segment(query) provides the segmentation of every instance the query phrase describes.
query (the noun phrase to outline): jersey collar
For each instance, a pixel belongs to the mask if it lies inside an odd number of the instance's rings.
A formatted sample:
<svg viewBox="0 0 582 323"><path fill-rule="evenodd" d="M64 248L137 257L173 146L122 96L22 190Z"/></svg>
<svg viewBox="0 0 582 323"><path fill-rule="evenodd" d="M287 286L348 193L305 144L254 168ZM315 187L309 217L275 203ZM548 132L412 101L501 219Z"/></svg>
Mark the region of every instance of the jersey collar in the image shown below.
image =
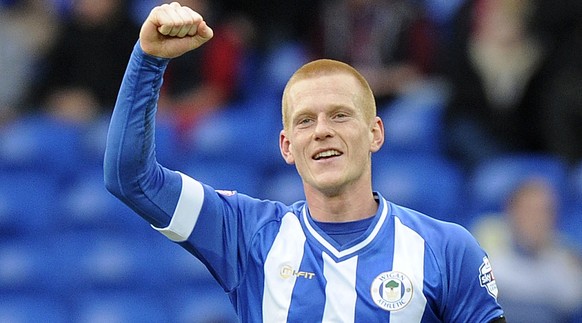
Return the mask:
<svg viewBox="0 0 582 323"><path fill-rule="evenodd" d="M326 250L337 259L349 257L370 244L378 234L382 226L387 221L389 205L385 199L380 194L375 192L374 195L379 202L378 210L375 216L376 220L372 223L370 227L364 235L365 238L355 244L343 249L339 249L334 246L335 243L328 241L328 239L321 234L314 223L308 210L307 204L305 203L301 211L301 221L306 229L306 233L314 238Z"/></svg>

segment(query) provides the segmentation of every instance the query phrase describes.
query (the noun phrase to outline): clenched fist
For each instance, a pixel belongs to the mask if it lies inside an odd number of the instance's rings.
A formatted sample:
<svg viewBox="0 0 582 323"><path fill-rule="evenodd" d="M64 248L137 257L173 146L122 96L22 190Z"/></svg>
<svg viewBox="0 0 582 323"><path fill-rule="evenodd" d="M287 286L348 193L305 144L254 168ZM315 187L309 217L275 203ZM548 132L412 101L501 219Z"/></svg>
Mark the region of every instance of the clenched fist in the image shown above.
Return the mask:
<svg viewBox="0 0 582 323"><path fill-rule="evenodd" d="M174 58L179 56L202 45L213 37L213 31L206 23L201 15L188 7L182 6L176 2L169 4L164 4L153 9L144 23L141 28L140 35L140 45L143 51L148 54L159 57L168 58Z"/></svg>

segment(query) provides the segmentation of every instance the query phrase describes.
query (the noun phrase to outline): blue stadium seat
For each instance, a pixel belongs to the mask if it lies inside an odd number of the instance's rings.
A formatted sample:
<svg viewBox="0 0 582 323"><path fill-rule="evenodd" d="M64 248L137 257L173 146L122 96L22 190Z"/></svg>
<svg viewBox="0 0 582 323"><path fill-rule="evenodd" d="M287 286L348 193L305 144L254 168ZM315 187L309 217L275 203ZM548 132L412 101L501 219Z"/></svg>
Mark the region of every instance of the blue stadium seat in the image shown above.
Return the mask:
<svg viewBox="0 0 582 323"><path fill-rule="evenodd" d="M59 231L96 229L101 230L123 231L129 234L134 234L151 230L148 223L132 210L107 191L104 184L102 167L98 167L91 165L79 172L79 176L71 177L66 188L62 188L62 193L57 198L59 205L59 213L57 218L59 222Z"/></svg>
<svg viewBox="0 0 582 323"><path fill-rule="evenodd" d="M569 181L568 185L569 197L569 203L577 205L582 208L582 162L581 162L574 166L573 166L569 172Z"/></svg>
<svg viewBox="0 0 582 323"><path fill-rule="evenodd" d="M96 120L87 126L81 135L80 142L81 147L78 152L82 158L83 163L82 167L102 167L105 150L108 131L111 116L107 115ZM156 119L156 154L159 161L170 168L174 167L179 160L180 155L179 144L175 129L173 125L169 120L160 117Z"/></svg>
<svg viewBox="0 0 582 323"><path fill-rule="evenodd" d="M71 316L71 322L99 323L104 322L133 322L148 323L171 322L166 300L159 298L154 289L150 292L139 291L139 292L123 290L112 290L108 291L94 291L78 295L73 301L76 309Z"/></svg>
<svg viewBox="0 0 582 323"><path fill-rule="evenodd" d="M179 170L182 172L202 182L211 186L215 189L224 190L232 190L252 196L256 196L260 191L262 180L260 167L245 163L239 163L235 160L192 160L190 164L186 165Z"/></svg>
<svg viewBox="0 0 582 323"><path fill-rule="evenodd" d="M569 204L565 209L561 216L558 220L558 227L560 231L564 236L566 240L565 243L571 244L572 247L578 251L581 256L582 254L582 205Z"/></svg>
<svg viewBox="0 0 582 323"><path fill-rule="evenodd" d="M215 283L209 284L201 284L193 288L184 288L174 291L172 299L172 321L178 323L198 322L203 323L211 323L215 322L228 323L233 323L238 322L234 309L225 292Z"/></svg>
<svg viewBox="0 0 582 323"><path fill-rule="evenodd" d="M80 138L80 148L78 152L82 158L83 167L102 167L110 118L110 115L100 117L87 125Z"/></svg>
<svg viewBox="0 0 582 323"><path fill-rule="evenodd" d="M254 167L260 167L271 164L274 159L280 162L281 158L278 149L278 136L280 129L280 112L271 106L266 106L258 101L252 104L231 105L207 117L195 127L189 135L188 143L190 151L186 156L186 163L196 160L204 159L214 161L226 161L241 164L248 164Z"/></svg>
<svg viewBox="0 0 582 323"><path fill-rule="evenodd" d="M407 153L440 154L442 151L442 119L444 95L444 91L439 84L434 84L428 83L407 95L403 95L385 107L378 107L379 111L379 116L383 119L385 130L385 142L383 148L377 153L379 156L397 153Z"/></svg>
<svg viewBox="0 0 582 323"><path fill-rule="evenodd" d="M0 240L13 234L33 234L37 235L53 229L56 222L57 206L57 199L59 194L59 190L57 180L49 174L31 172L24 170L12 170L0 169Z"/></svg>
<svg viewBox="0 0 582 323"><path fill-rule="evenodd" d="M459 9L467 0L450 0L446 1L436 0L424 0L423 3L425 7L427 12L432 20L436 22L439 26L446 25L450 24L454 19Z"/></svg>
<svg viewBox="0 0 582 323"><path fill-rule="evenodd" d="M81 165L80 144L81 133L86 129L78 125L62 121L43 115L36 115L23 118L2 128L0 132L0 168L40 171L48 173L60 174L73 172Z"/></svg>
<svg viewBox="0 0 582 323"><path fill-rule="evenodd" d="M0 298L0 322L7 323L47 322L56 323L61 323L70 322L70 318L66 309L56 298L44 295L25 295L16 293L11 295L3 295Z"/></svg>
<svg viewBox="0 0 582 323"><path fill-rule="evenodd" d="M53 256L58 263L55 281L59 289L66 290L76 293L89 290L103 290L132 289L147 290L163 283L156 276L152 276L148 266L156 263L155 254L151 252L150 243L142 237L127 233L113 233L105 231L79 231L72 233L60 234L47 242L53 246Z"/></svg>
<svg viewBox="0 0 582 323"><path fill-rule="evenodd" d="M294 166L285 164L283 160L281 160L280 165L265 172L260 195L258 197L271 200L278 201L288 204L294 203L296 201L305 199L302 181Z"/></svg>
<svg viewBox="0 0 582 323"><path fill-rule="evenodd" d="M459 222L463 220L462 213L462 206L463 200L462 196L464 180L461 172L457 165L446 159L433 155L397 154L388 156L373 160L373 188L382 193L387 200L422 212L430 216L444 220Z"/></svg>
<svg viewBox="0 0 582 323"><path fill-rule="evenodd" d="M559 220L559 225L560 229L569 239L582 254L582 161L578 165L574 165L569 171L568 176L568 185L567 189L568 191L566 205L563 215Z"/></svg>
<svg viewBox="0 0 582 323"><path fill-rule="evenodd" d="M0 299L5 298L2 294L8 292L23 292L38 293L50 290L53 286L53 272L56 263L49 246L45 243L41 236L30 238L17 237L0 242Z"/></svg>
<svg viewBox="0 0 582 323"><path fill-rule="evenodd" d="M264 60L264 68L259 76L259 80L260 87L255 90L252 94L262 96L271 102L279 104L277 106L273 106L272 109L280 113L280 104L284 88L288 80L296 70L309 61L309 56L308 49L301 42L291 41L287 41L279 44L270 50Z"/></svg>
<svg viewBox="0 0 582 323"><path fill-rule="evenodd" d="M438 153L441 149L441 138L439 125L440 109L436 108L418 107L412 107L401 105L397 105L388 109L382 116L386 132L385 145L382 149L388 153L400 152L423 153Z"/></svg>
<svg viewBox="0 0 582 323"><path fill-rule="evenodd" d="M529 177L542 177L548 179L562 198L565 194L565 189L567 173L567 167L561 159L552 155L536 154L512 154L510 155L503 155L484 162L477 166L468 180L471 197L471 211L476 216L484 213L499 212L503 210L505 200L519 182Z"/></svg>

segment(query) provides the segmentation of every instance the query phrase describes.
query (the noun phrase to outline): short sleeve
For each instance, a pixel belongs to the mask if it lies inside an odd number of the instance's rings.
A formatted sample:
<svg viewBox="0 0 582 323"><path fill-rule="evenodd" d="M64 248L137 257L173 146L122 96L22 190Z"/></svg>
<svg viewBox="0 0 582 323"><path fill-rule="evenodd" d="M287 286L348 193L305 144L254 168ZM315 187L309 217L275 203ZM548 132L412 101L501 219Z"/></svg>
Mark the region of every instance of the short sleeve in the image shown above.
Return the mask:
<svg viewBox="0 0 582 323"><path fill-rule="evenodd" d="M498 291L493 270L486 253L480 246L474 237L464 228L454 225L448 237L445 252L446 265L444 275L447 291L445 295L443 316L446 322L488 322L502 315L503 311L497 300Z"/></svg>

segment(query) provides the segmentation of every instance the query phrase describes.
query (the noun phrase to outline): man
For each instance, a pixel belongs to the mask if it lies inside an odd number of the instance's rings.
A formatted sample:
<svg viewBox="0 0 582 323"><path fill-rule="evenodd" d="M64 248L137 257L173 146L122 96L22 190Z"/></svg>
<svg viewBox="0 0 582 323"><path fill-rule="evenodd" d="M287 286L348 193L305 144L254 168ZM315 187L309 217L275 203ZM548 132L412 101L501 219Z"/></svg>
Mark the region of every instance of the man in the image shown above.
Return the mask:
<svg viewBox="0 0 582 323"><path fill-rule="evenodd" d="M214 36L212 30L196 12L173 2L154 8L143 25L122 84L111 122L105 156L105 181L108 189L170 239L180 244L203 262L229 296L242 322L482 322L503 321L503 311L496 301L497 289L486 254L466 230L456 225L437 221L417 212L390 203L371 188L371 154L382 147L384 136L383 123L376 115L372 92L364 79L349 65L329 60L319 60L303 66L290 80L283 95L283 128L279 139L281 152L286 162L295 165L302 178L306 199L289 206L279 202L257 200L240 193L218 191L183 174L166 169L156 162L154 150L154 121L157 100L164 70L170 59L200 46Z"/></svg>
<svg viewBox="0 0 582 323"><path fill-rule="evenodd" d="M475 227L475 235L489 251L492 259L496 265L496 279L507 289L498 300L513 322L534 322L538 323L561 322L578 322L577 318L582 312L582 264L578 258L578 254L562 235L557 223L560 205L559 189L553 185L549 177L535 175L522 177L508 194L501 213L481 216ZM558 289L552 288L543 283L531 283L541 277L556 276L559 281L566 282Z"/></svg>

